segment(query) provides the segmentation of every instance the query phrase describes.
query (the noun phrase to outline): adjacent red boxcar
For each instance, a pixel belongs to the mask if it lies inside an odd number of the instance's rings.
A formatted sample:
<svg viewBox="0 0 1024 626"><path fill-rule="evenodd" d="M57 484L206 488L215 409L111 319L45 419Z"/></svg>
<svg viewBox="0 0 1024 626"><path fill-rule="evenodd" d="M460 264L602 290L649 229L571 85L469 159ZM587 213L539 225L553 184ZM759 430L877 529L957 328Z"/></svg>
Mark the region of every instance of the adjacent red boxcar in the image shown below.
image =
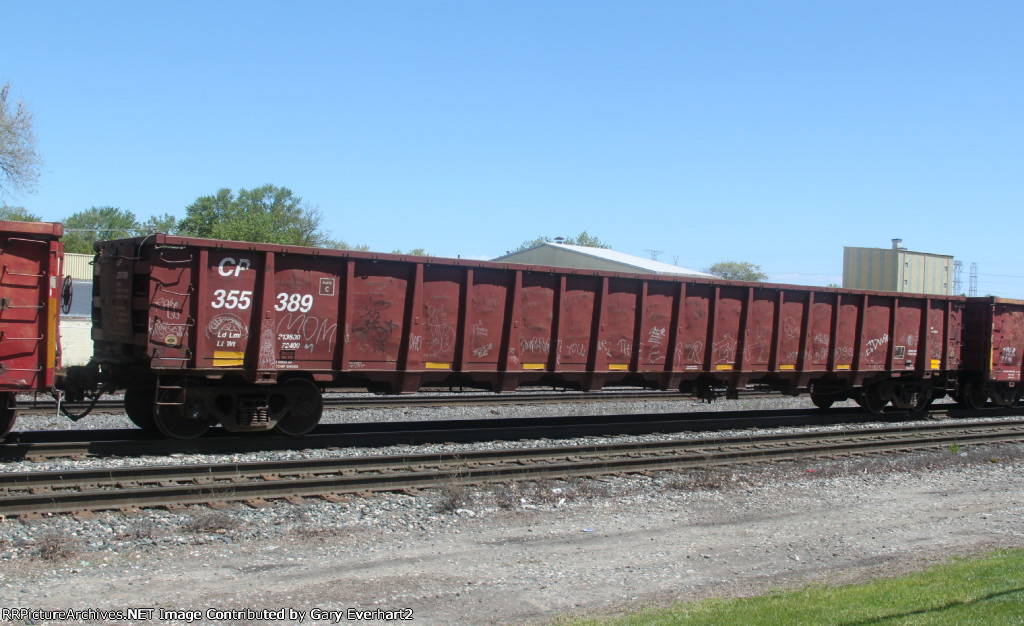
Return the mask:
<svg viewBox="0 0 1024 626"><path fill-rule="evenodd" d="M1019 400L1024 350L1024 301L992 297L968 298L964 318L964 352L958 399L963 404L972 408L982 408L990 397L996 405L1010 406Z"/></svg>
<svg viewBox="0 0 1024 626"><path fill-rule="evenodd" d="M274 429L290 433L306 432L320 419L320 386L377 388L408 393L427 385L472 385L506 392L530 384L558 384L592 390L611 385L641 385L711 396L716 388L761 383L790 394L808 390L819 407L852 396L873 412L888 403L916 410L955 387L960 360L962 297L923 296L591 271L207 240L155 235L144 238L98 243L94 305L96 360L108 379L127 389L126 404L134 421L178 437L196 436L214 422L234 431Z"/></svg>
<svg viewBox="0 0 1024 626"><path fill-rule="evenodd" d="M39 223L0 221L0 437L10 431L16 417L16 393L48 391L54 386L54 371L57 364L58 342L57 327L59 315L58 295L61 278L62 242L63 226L58 223Z"/></svg>

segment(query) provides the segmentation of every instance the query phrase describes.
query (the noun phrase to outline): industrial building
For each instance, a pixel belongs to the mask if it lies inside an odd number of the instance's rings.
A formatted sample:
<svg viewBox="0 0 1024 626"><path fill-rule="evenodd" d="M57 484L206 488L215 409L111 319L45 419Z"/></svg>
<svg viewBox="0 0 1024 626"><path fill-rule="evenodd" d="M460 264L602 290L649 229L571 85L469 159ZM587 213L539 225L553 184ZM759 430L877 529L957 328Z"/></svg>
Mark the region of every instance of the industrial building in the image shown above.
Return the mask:
<svg viewBox="0 0 1024 626"><path fill-rule="evenodd" d="M540 265L604 271L639 273L670 276L675 275L713 278L710 274L619 252L610 249L580 246L551 242L545 242L528 249L510 253L493 260L497 262L507 262L531 265Z"/></svg>
<svg viewBox="0 0 1024 626"><path fill-rule="evenodd" d="M63 366L85 365L91 357L93 350L91 333L92 327L91 312L92 306L93 254L84 254L66 253L64 257L63 275L72 277L73 285L73 297L70 312L61 315L60 330L61 358Z"/></svg>
<svg viewBox="0 0 1024 626"><path fill-rule="evenodd" d="M912 251L902 247L902 239L893 239L891 248L844 247L843 268L843 288L922 294L952 295L954 282L954 256Z"/></svg>

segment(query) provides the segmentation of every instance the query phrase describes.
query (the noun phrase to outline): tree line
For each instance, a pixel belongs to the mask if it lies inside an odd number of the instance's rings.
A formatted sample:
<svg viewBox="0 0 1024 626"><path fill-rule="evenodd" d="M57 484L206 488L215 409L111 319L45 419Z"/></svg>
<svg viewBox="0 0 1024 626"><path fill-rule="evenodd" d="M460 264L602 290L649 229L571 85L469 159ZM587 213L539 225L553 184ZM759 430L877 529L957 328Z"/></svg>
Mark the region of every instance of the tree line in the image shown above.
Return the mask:
<svg viewBox="0 0 1024 626"><path fill-rule="evenodd" d="M365 245L355 246L332 238L320 226L323 220L322 212L304 201L288 188L268 184L251 190L240 189L237 194L229 189L221 189L216 194L200 197L187 207L184 219L166 213L141 221L132 211L110 206L95 206L63 218L65 252L92 254L94 241L125 238L157 232L195 237L343 249L368 249ZM3 205L0 209L0 219L38 221L42 218L22 208Z"/></svg>

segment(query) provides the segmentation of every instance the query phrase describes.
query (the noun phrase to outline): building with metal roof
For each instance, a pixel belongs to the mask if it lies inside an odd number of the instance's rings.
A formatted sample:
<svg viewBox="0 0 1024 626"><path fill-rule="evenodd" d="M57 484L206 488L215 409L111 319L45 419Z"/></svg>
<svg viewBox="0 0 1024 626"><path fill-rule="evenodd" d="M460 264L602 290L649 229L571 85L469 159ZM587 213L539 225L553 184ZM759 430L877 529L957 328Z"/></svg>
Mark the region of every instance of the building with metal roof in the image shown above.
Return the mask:
<svg viewBox="0 0 1024 626"><path fill-rule="evenodd" d="M901 246L902 239L892 239L892 249L878 248L844 247L843 268L843 288L923 294L953 295L954 277L954 256L911 251Z"/></svg>
<svg viewBox="0 0 1024 626"><path fill-rule="evenodd" d="M499 262L507 262L531 265L542 265L582 269L675 276L713 277L711 274L627 254L609 249L571 245L552 242L545 242L527 249L510 253L493 260Z"/></svg>

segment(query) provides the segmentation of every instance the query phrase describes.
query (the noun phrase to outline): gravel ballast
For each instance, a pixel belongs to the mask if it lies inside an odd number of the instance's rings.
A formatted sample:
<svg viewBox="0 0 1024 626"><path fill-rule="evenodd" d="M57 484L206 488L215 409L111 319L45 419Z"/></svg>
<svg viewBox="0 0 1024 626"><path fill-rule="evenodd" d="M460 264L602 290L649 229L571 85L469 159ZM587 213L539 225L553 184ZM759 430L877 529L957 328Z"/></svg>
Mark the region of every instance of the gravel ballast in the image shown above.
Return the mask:
<svg viewBox="0 0 1024 626"><path fill-rule="evenodd" d="M412 611L413 623L438 624L546 621L566 613L603 611L652 602L754 592L813 581L837 582L919 568L935 560L992 548L1024 546L1023 446L1005 445L827 461L754 465L681 472L470 487L349 498L339 501L271 502L259 508L239 504L220 510L194 506L181 511L155 510L0 521L0 606L36 609L157 607L201 611L200 623L239 623L247 620L219 620L206 609L301 610L310 624L313 610ZM498 412L501 417L550 414L537 406L492 408L403 410L398 419L472 417ZM588 413L654 409L619 403L584 407ZM737 409L737 402L722 402L708 408ZM744 400L758 405L792 400ZM552 413L568 413L559 404Z"/></svg>

